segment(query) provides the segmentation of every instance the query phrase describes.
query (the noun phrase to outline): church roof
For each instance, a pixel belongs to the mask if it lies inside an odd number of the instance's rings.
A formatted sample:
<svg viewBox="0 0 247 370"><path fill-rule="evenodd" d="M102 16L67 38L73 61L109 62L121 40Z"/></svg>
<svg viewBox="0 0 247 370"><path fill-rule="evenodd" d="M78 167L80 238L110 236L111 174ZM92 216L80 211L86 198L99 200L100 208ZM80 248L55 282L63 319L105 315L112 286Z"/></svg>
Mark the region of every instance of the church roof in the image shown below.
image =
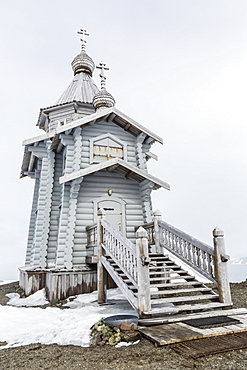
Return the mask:
<svg viewBox="0 0 247 370"><path fill-rule="evenodd" d="M91 174L103 170L108 170L111 172L116 171L123 174L126 178L130 178L136 181L141 182L145 180L148 180L154 183L153 189L156 190L162 187L170 191L170 185L141 169L137 167L132 165L125 161L119 158L115 158L110 160L102 162L98 164L91 165L84 169L79 170L63 176L59 180L60 184Z"/></svg>
<svg viewBox="0 0 247 370"><path fill-rule="evenodd" d="M75 75L71 83L70 84L63 93L58 100L55 105L58 105L71 102L76 101L84 103L92 103L93 101L93 97L100 91L89 74L84 72L80 72Z"/></svg>
<svg viewBox="0 0 247 370"><path fill-rule="evenodd" d="M142 133L145 133L153 142L156 141L163 144L163 139L137 122L118 110L114 107L110 108L107 108L98 112L91 114L67 124L62 126L57 127L56 130L28 139L23 141L23 145L31 145L37 142L52 138L56 135L75 128L80 126L82 127L87 124L93 124L103 119L104 120L110 121L119 126L126 131L130 132L132 135L137 136Z"/></svg>

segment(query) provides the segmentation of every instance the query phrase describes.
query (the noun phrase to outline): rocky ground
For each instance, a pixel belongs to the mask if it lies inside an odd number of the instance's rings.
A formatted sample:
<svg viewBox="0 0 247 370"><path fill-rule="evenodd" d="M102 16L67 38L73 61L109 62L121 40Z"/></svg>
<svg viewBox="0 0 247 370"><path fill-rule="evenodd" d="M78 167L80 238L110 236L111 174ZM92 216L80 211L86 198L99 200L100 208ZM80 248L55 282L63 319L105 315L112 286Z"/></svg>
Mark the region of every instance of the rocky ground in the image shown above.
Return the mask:
<svg viewBox="0 0 247 370"><path fill-rule="evenodd" d="M191 368L207 370L216 369L243 370L247 368L247 349L226 352L208 356L195 360L182 356L174 351L171 345L156 348L154 344L143 338L137 345L126 347L117 348L109 346L95 347L85 348L73 346L45 345L37 344L9 349L0 350L0 369L27 369L31 370L42 369L89 369L102 370L113 369L117 370L124 369L146 369L151 370L162 369L166 370L177 369L187 369ZM231 284L232 295L234 307L247 307L247 282L243 282L238 284ZM9 300L5 297L5 293L14 292L22 293L16 284L12 283L4 286L0 286L0 304L4 305Z"/></svg>

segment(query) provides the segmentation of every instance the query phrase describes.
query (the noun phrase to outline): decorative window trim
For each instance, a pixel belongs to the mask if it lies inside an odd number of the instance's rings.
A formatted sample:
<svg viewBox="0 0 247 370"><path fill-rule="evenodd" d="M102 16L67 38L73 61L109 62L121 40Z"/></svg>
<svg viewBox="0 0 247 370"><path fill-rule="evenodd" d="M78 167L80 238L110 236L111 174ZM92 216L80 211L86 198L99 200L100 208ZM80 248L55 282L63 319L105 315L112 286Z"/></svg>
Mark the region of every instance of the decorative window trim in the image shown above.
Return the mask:
<svg viewBox="0 0 247 370"><path fill-rule="evenodd" d="M99 162L106 160L102 158L102 160L94 158L94 143L101 140L106 139L110 139L115 142L119 145L122 146L123 154L123 158L126 162L127 160L127 144L114 135L108 133L90 139L90 164L95 163L101 163Z"/></svg>

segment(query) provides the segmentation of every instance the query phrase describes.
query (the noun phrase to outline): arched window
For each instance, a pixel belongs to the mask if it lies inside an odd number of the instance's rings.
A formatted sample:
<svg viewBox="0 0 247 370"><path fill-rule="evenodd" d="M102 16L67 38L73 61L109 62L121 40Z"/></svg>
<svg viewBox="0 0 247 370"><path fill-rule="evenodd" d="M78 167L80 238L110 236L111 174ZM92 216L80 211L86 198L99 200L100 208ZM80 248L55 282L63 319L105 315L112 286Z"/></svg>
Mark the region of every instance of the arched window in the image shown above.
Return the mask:
<svg viewBox="0 0 247 370"><path fill-rule="evenodd" d="M112 134L108 133L97 137L92 139L90 139L90 163L98 163L102 161L107 160L114 158L126 159L127 153L126 149L127 147L126 143L123 142Z"/></svg>

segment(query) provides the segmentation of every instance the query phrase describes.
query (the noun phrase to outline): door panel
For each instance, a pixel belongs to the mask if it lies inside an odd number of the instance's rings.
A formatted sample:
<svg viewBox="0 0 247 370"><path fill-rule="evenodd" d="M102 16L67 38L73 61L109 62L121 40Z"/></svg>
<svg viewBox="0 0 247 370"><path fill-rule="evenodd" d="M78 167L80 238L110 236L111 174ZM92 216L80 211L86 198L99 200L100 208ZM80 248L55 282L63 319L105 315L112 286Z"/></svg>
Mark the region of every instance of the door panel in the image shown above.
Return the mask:
<svg viewBox="0 0 247 370"><path fill-rule="evenodd" d="M108 199L110 200L103 200L99 202L98 203L98 209L101 208L105 209L106 215L106 221L110 223L113 228L122 233L124 233L123 226L123 212L122 207L124 206L120 203L116 201L112 200Z"/></svg>

